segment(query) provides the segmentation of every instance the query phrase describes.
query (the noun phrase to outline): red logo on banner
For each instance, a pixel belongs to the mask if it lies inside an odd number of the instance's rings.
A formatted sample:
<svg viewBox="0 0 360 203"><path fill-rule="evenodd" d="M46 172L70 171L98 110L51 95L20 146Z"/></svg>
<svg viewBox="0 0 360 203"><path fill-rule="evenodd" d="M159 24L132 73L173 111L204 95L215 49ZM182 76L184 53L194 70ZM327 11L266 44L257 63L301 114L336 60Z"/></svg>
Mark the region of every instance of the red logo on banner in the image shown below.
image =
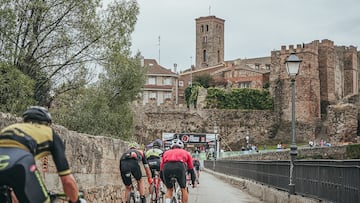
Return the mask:
<svg viewBox="0 0 360 203"><path fill-rule="evenodd" d="M188 142L189 140L189 136L187 135L183 135L181 139L183 142Z"/></svg>

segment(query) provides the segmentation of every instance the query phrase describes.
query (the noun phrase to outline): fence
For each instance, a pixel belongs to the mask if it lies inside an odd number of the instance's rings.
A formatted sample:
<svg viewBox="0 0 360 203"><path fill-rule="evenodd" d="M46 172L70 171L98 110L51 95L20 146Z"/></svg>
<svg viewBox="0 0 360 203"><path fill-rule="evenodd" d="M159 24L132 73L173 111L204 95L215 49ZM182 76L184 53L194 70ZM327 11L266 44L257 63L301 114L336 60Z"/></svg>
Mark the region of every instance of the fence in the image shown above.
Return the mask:
<svg viewBox="0 0 360 203"><path fill-rule="evenodd" d="M294 172L295 192L296 194L332 202L351 203L356 203L360 202L360 160L321 160L313 161L297 160L295 163ZM284 191L289 191L289 177L290 161L246 161L224 160L218 160L216 161L204 161L204 167L211 170L228 175L256 181Z"/></svg>

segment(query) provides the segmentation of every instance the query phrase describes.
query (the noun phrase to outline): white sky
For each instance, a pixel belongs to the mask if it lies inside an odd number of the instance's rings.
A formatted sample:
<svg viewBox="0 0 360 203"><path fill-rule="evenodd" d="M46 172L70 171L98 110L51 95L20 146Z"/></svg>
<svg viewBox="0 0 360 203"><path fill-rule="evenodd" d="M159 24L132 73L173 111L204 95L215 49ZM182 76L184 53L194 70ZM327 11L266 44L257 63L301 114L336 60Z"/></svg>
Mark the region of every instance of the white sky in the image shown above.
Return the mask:
<svg viewBox="0 0 360 203"><path fill-rule="evenodd" d="M145 58L156 59L162 66L173 69L173 64L177 63L179 71L189 68L191 64L195 64L195 19L202 16L208 16L210 6L210 14L225 20L225 60L231 60L239 58L249 58L269 56L272 50L279 50L282 45L309 43L314 40L328 39L334 41L335 45L355 46L359 48L360 42L360 0L138 0L140 11L135 31L132 35L132 50L134 54L138 49ZM159 59L159 35L160 37L160 62Z"/></svg>

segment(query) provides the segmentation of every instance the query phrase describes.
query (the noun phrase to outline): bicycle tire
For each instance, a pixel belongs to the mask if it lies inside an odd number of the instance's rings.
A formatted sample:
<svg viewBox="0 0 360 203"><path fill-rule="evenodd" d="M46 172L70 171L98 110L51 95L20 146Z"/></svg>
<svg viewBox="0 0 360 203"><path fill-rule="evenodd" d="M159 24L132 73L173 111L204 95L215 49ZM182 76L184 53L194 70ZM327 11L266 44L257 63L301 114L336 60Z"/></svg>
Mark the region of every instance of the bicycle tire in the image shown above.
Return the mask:
<svg viewBox="0 0 360 203"><path fill-rule="evenodd" d="M157 203L158 201L157 202L158 199L157 190L154 184L152 187L152 193L150 197L151 202L153 203Z"/></svg>
<svg viewBox="0 0 360 203"><path fill-rule="evenodd" d="M135 197L134 194L135 193L129 192L128 198L126 202L127 203L136 203Z"/></svg>

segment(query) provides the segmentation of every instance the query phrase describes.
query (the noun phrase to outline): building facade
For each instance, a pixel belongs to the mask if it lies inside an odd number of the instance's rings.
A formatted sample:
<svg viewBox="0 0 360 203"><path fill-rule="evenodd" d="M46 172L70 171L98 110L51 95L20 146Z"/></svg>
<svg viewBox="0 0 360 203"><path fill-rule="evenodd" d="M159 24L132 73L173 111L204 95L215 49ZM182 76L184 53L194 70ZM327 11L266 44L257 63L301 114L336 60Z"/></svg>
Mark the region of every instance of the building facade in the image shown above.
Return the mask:
<svg viewBox="0 0 360 203"><path fill-rule="evenodd" d="M143 88L143 91L141 97L141 101L142 105L150 104L161 105L169 104L170 105L174 105L178 104L178 74L174 72L170 69L167 69L159 65L155 59L144 59L143 63L145 68L147 69L146 78L146 82Z"/></svg>

